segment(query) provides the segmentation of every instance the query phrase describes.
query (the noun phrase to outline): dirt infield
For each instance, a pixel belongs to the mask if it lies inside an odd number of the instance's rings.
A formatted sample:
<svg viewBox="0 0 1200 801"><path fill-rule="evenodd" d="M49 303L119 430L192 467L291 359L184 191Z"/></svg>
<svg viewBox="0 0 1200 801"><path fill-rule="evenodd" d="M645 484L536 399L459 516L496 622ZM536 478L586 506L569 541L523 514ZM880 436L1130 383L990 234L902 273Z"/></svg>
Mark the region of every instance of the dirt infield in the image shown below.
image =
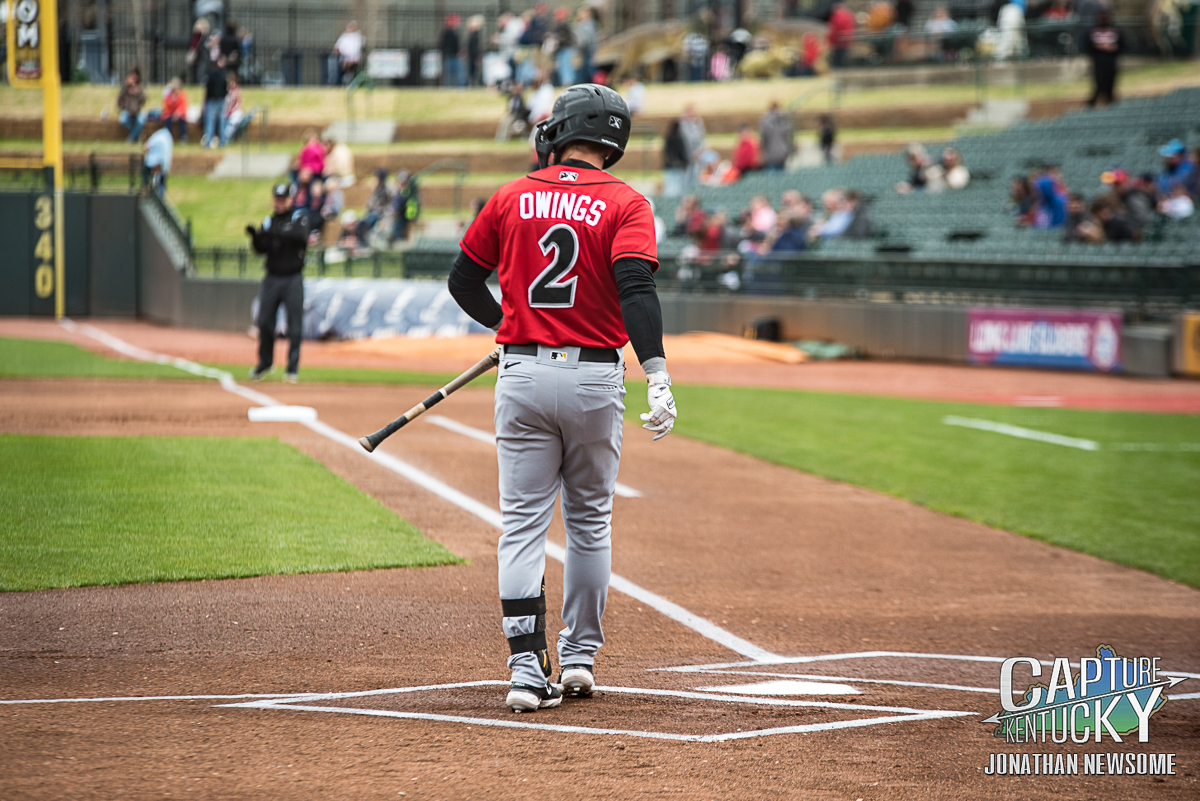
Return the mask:
<svg viewBox="0 0 1200 801"><path fill-rule="evenodd" d="M984 403L1166 413L1200 414L1200 381L1183 379L1160 380L1057 371L875 361L846 361L791 364L741 358L723 352L709 358L692 342L684 360L672 355L672 376L679 383L768 387ZM493 344L489 337L467 337L460 339L410 340L400 347L383 350L359 347L355 343L305 342L302 365L444 372L466 370ZM99 327L135 345L204 363L227 364L250 363L254 358L254 343L247 335L171 328L140 322L101 321ZM111 357L115 354L88 337L68 331L47 319L0 318L0 337L66 340Z"/></svg>
<svg viewBox="0 0 1200 801"><path fill-rule="evenodd" d="M1200 593L1144 573L680 438L652 444L639 428L628 427L620 481L643 495L616 498L613 572L716 626L727 638L676 621L623 591L611 592L597 696L531 715L511 716L502 706L505 655L495 596L495 527L308 426L247 422L248 402L209 382L0 381L0 432L59 434L192 434L277 436L315 457L470 562L461 566L0 594L0 698L7 700L308 693L309 697L215 698L0 705L0 798L192 796L196 797L645 798L1195 798L1200 770L1200 699L1174 699L1152 720L1149 744L1005 745L980 719L998 711L997 663L962 657L1091 656L1102 642L1123 654L1161 656L1164 670L1200 672ZM491 445L422 419L385 444L383 451L493 510L497 504L495 455ZM1179 773L1163 777L986 776L989 753L1068 752L1174 752ZM357 437L429 392L423 387L386 388L303 385L264 388L278 401L313 406L327 425ZM469 387L443 411L460 424L491 432L491 392ZM816 683L792 694L754 699L745 692L700 690L788 677ZM561 567L548 560L551 602L561 594ZM1174 692L1197 694L1195 678ZM564 539L557 520L550 540Z"/></svg>

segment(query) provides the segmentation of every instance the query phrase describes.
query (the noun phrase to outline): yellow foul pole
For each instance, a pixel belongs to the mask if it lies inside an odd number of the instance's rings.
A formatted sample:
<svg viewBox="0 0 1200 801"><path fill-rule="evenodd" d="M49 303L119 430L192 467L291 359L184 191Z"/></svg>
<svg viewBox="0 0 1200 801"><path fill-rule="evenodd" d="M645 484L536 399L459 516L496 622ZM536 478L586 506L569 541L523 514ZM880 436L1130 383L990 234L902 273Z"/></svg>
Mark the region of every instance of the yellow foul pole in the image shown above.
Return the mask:
<svg viewBox="0 0 1200 801"><path fill-rule="evenodd" d="M61 84L59 67L57 0L42 0L41 6L43 121L43 153L44 165L53 168L54 192L54 262L55 316L60 320L65 314L64 270L64 214L61 100Z"/></svg>

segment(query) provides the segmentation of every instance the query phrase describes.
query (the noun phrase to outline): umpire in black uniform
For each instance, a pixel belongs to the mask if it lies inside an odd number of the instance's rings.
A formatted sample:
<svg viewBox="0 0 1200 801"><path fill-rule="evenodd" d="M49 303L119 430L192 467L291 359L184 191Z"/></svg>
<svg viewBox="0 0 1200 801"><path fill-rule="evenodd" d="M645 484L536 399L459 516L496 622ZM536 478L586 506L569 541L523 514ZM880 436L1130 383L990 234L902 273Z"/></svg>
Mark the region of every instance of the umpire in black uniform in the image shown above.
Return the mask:
<svg viewBox="0 0 1200 801"><path fill-rule="evenodd" d="M283 304L286 310L289 347L287 369L283 380L294 384L297 380L302 332L304 302L302 276L310 227L305 211L293 209L289 185L280 183L273 187L274 213L265 218L260 228L246 227L255 251L266 255L265 265L267 272L260 289L258 318L259 348L257 365L250 373L250 380L258 380L273 369L275 331L279 305Z"/></svg>

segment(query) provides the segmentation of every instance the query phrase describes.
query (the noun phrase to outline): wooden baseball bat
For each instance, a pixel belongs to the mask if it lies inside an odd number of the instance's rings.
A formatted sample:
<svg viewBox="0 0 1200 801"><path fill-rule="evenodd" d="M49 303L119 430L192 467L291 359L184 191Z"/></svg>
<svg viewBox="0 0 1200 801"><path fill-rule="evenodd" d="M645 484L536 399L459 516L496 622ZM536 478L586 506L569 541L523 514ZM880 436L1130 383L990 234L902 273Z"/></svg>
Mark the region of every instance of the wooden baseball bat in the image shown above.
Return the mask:
<svg viewBox="0 0 1200 801"><path fill-rule="evenodd" d="M433 406L474 379L487 372L497 365L501 357L502 348L498 345L494 350L472 367L430 396L379 430L358 440L366 452L373 452L380 443Z"/></svg>

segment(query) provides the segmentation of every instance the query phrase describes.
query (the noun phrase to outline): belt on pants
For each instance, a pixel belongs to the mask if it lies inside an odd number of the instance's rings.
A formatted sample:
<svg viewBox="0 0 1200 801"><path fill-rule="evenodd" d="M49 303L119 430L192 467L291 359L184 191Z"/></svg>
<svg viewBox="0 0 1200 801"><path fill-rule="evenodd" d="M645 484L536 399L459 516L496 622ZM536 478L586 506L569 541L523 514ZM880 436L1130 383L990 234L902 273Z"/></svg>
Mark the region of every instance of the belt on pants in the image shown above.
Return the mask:
<svg viewBox="0 0 1200 801"><path fill-rule="evenodd" d="M617 348L601 348L579 347L579 361L584 362L616 364L619 360ZM538 344L522 344L512 345L504 345L504 352L507 354L536 356L538 352Z"/></svg>

